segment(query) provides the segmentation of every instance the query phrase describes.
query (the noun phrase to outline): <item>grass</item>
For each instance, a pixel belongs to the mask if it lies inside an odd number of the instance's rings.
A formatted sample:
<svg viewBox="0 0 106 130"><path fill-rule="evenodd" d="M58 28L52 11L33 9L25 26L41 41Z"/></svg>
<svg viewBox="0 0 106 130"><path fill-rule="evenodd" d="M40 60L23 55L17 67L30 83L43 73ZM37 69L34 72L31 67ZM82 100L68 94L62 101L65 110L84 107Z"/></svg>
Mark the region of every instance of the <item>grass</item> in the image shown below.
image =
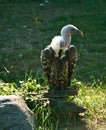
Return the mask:
<svg viewBox="0 0 106 130"><path fill-rule="evenodd" d="M49 124L49 128L54 129L52 124L49 119L49 109L48 112L48 116L44 115L45 111L45 107L43 104L39 107L35 106L34 103L35 96L30 96L29 92L38 92L42 96L39 92L43 89L47 89L48 87L46 82L42 76L42 67L40 61L40 54L41 50L45 48L49 43L50 45L51 40L55 35L59 35L62 27L67 24L71 23L78 27L84 34L83 38L77 36L73 36L72 42L76 47L78 51L78 62L75 73L73 77L78 80L72 80L80 88L78 97L73 100L77 103L85 106L89 109L85 114L85 118L87 122L92 128L98 126L100 123L100 127L102 127L101 123L105 121L105 117L106 113L105 108L106 110L106 72L105 74L106 68L106 43L105 45L106 37L106 28L105 30L106 22L106 12L105 14L106 0L90 0L92 1L84 0L55 0L53 1L49 0L47 3L42 0L41 1L27 0L28 1L13 0L10 2L6 0L0 0L0 62L0 80L1 78L0 86L0 95L11 95L9 94L21 95L25 100L30 108L34 111L39 108L38 115L41 113L41 124L38 125L38 129L41 130ZM44 4L44 6L40 6L40 2ZM57 122L56 129L58 126Z"/></svg>
<svg viewBox="0 0 106 130"><path fill-rule="evenodd" d="M5 83L1 81L0 84L0 95L17 95L23 98L25 98L24 99L31 110L35 113L36 117L37 123L36 125L38 130L42 130L46 129L51 130L59 130L59 121L56 122L57 125L54 124L51 119L51 110L49 106L48 105L47 106L48 102L47 100L39 100L44 98L41 92L44 90L48 90L48 87L46 83L44 84L39 84L35 79L29 78L29 79L22 81L20 81L18 85L15 83ZM87 127L88 125L90 129L95 129L99 130L98 127L99 124L100 126L100 127L105 129L106 111L106 86L103 85L102 82L96 83L98 82L94 82L91 86L87 86L85 83L78 81L74 79L72 82L72 84L77 86L78 88L79 86L79 93L77 97L74 97L74 100L72 101L72 97L68 97L68 99L67 100L75 103L79 105L81 105L87 107L87 111L85 113L84 118L85 116L84 121L88 122L87 123ZM71 128L68 126L63 126L64 130ZM80 129L80 126L79 127Z"/></svg>
<svg viewBox="0 0 106 130"><path fill-rule="evenodd" d="M88 87L82 83L79 82L79 83L81 87L80 91L79 89L79 94L77 98L75 98L75 102L76 102L81 105L86 106L88 108L85 114L85 116L92 127L97 127L98 130L98 128L97 124L103 124L101 123L105 120L106 106L106 100L105 102L106 96L106 91L105 86L102 86L104 85L100 83L98 86L96 82L96 85L95 83L93 84L89 87ZM92 88L94 84L94 86L96 87Z"/></svg>

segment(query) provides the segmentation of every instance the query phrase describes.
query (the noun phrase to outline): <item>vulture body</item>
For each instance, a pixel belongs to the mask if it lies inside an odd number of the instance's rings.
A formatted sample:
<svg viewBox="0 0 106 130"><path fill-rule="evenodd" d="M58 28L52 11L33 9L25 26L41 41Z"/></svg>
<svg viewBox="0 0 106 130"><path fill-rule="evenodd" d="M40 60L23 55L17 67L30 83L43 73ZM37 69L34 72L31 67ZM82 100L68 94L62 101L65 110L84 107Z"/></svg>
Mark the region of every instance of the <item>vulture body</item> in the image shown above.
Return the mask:
<svg viewBox="0 0 106 130"><path fill-rule="evenodd" d="M73 25L67 25L63 27L61 31L61 35L59 36L55 36L52 40L51 44L43 50L41 52L41 60L43 68L43 71L46 78L49 84L50 88L50 89L59 90L63 90L67 88L70 84L71 78L75 68L77 61L77 51L74 45L70 45L71 39L71 35L75 34L79 34L79 35L83 36L83 33L77 28Z"/></svg>

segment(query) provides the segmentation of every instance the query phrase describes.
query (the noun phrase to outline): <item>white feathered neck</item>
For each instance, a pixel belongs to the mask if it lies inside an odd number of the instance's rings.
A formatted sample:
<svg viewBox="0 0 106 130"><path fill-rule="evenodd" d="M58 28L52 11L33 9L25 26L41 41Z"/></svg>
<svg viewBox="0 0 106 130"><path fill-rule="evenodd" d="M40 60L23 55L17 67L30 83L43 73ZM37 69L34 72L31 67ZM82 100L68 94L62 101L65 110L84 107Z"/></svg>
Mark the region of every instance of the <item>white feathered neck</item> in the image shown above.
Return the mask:
<svg viewBox="0 0 106 130"><path fill-rule="evenodd" d="M56 55L54 56L58 56L59 51L61 48L64 52L65 50L70 44L71 40L71 36L68 32L68 25L67 27L63 27L61 31L61 35L59 36L55 36L52 40L51 45L50 43L51 48L55 51Z"/></svg>

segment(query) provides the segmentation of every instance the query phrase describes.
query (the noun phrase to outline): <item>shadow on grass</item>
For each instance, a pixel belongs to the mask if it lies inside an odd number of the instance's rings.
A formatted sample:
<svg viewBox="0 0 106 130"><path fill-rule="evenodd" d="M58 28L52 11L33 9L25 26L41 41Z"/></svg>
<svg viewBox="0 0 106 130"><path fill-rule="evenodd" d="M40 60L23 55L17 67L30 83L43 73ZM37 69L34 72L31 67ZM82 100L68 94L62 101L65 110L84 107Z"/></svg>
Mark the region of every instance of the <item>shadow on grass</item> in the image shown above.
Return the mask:
<svg viewBox="0 0 106 130"><path fill-rule="evenodd" d="M78 113L82 113L82 115L83 115L85 110L87 110L83 107L81 106L77 106L79 105L72 103L74 102L67 102L63 103L63 101L60 105L59 103L56 107L56 103L54 106L55 106L55 109L52 105L51 109L53 109L51 116L52 120L52 122L54 125L55 127L58 121L58 126L57 130L87 130L89 129L85 119L84 116L82 116Z"/></svg>
<svg viewBox="0 0 106 130"><path fill-rule="evenodd" d="M89 129L86 122L80 119L79 119L78 123L76 125L74 124L71 123L73 122L69 123L71 122L65 123L67 122L61 122L61 126L60 124L57 130L89 130Z"/></svg>

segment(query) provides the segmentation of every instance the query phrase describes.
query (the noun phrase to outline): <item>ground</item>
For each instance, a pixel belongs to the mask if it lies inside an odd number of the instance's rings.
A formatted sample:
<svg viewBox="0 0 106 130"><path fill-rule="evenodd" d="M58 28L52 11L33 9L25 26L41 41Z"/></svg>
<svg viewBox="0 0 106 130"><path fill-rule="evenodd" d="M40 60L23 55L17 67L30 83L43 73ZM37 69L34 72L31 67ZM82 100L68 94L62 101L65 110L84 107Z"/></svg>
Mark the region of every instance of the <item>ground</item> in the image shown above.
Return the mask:
<svg viewBox="0 0 106 130"><path fill-rule="evenodd" d="M40 56L41 50L45 48L51 41L54 36L60 34L60 31L63 26L70 23L78 27L84 34L83 38L76 36L72 37L72 42L76 47L78 51L78 62L74 76L77 79L85 82L88 84L92 84L92 82L103 82L103 84L106 84L106 79L105 81L106 75L105 73L106 69L106 43L105 45L106 37L106 15L105 11L106 5L106 0L93 0L89 1L77 0L71 1L73 0L56 0L52 1L36 0L29 0L25 1L17 0L13 0L10 2L7 0L4 1L2 0L0 2L0 60L0 79L5 80L3 81L9 82L18 81L26 78L27 75L31 75L39 77L42 75L42 69L40 61ZM98 124L98 130L104 130L106 126L104 123L104 125Z"/></svg>

